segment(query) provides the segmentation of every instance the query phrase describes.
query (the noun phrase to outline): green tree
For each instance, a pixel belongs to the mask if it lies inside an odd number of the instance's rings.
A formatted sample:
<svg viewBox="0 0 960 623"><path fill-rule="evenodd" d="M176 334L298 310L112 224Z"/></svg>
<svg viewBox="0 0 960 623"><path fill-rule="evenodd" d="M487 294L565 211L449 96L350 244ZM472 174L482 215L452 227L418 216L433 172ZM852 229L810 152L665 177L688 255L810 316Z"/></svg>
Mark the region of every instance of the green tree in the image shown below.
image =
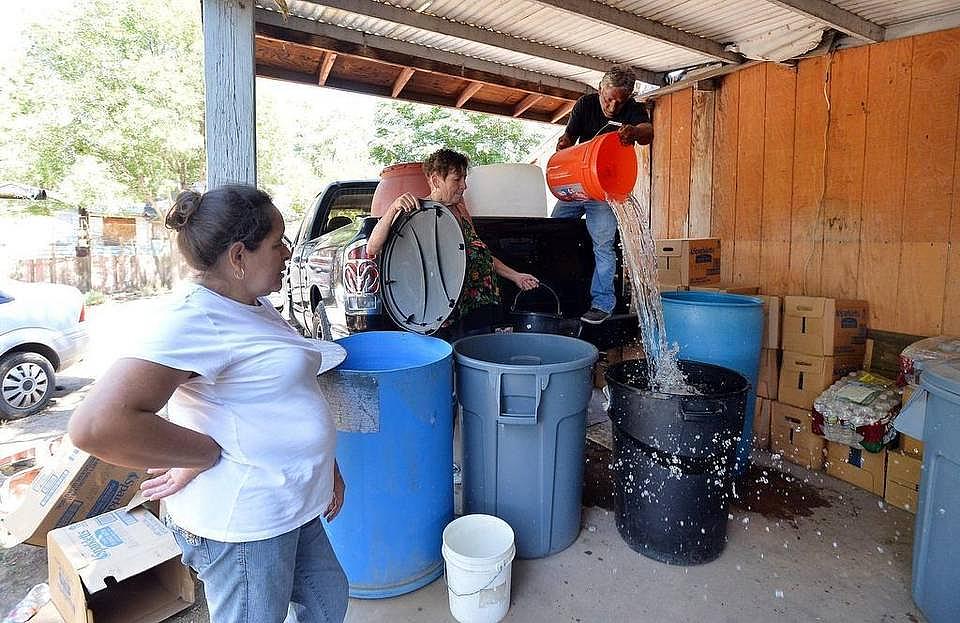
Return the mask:
<svg viewBox="0 0 960 623"><path fill-rule="evenodd" d="M0 160L0 178L11 178L56 190L70 201L88 205L119 200L142 201L169 193L203 179L203 90L199 6L194 0L173 0L162 2L119 3L106 0L91 0L74 4L64 15L34 25L28 32L28 47L18 63L5 64L0 86L7 95L12 117L3 125L3 151L13 155Z"/></svg>
<svg viewBox="0 0 960 623"><path fill-rule="evenodd" d="M464 153L472 163L477 165L511 162L523 162L528 156L530 150L540 144L550 131L538 128L532 123L485 114L407 103L391 103L383 103L378 107L374 137L370 149L371 158L378 163L386 165L402 162L422 160L435 150L444 147Z"/></svg>

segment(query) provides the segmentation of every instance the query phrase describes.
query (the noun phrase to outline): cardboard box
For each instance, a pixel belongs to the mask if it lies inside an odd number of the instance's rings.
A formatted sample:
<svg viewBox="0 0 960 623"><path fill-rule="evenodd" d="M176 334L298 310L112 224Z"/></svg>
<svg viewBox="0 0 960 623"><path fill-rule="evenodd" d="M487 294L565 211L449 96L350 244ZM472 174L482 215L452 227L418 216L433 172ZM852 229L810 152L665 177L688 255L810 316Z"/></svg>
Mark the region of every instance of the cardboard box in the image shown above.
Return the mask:
<svg viewBox="0 0 960 623"><path fill-rule="evenodd" d="M768 450L770 446L771 414L772 406L772 401L759 397L756 398L753 426L753 447L759 449Z"/></svg>
<svg viewBox="0 0 960 623"><path fill-rule="evenodd" d="M170 530L144 507L130 510L120 509L51 531L48 535L48 580L52 601L66 623L157 623L189 607L195 600L194 583L189 570L180 563L180 549Z"/></svg>
<svg viewBox="0 0 960 623"><path fill-rule="evenodd" d="M911 457L922 460L924 446L923 442L914 438L901 433L900 436L900 451L904 454Z"/></svg>
<svg viewBox="0 0 960 623"><path fill-rule="evenodd" d="M915 514L917 510L917 506L922 466L922 460L897 452L888 452L887 464L885 498L888 504Z"/></svg>
<svg viewBox="0 0 960 623"><path fill-rule="evenodd" d="M824 463L825 438L812 433L812 419L810 411L797 408L780 402L772 401L770 442L772 451L781 454L785 459L813 470L818 470L822 468Z"/></svg>
<svg viewBox="0 0 960 623"><path fill-rule="evenodd" d="M662 239L656 241L655 254L660 284L664 286L701 286L720 283L720 240L716 238L705 238L699 239L685 238L683 239Z"/></svg>
<svg viewBox="0 0 960 623"><path fill-rule="evenodd" d="M764 319L764 331L762 339L762 348L771 349L779 349L781 338L781 298L777 296L761 295L758 297L763 301Z"/></svg>
<svg viewBox="0 0 960 623"><path fill-rule="evenodd" d="M689 287L689 291L698 291L746 295L750 295L754 296L759 294L760 286L744 286L722 285L718 285L716 286L693 286Z"/></svg>
<svg viewBox="0 0 960 623"><path fill-rule="evenodd" d="M886 479L886 450L876 453L871 453L861 448L856 448L831 441L827 441L826 452L826 470L829 475L871 492L883 498Z"/></svg>
<svg viewBox="0 0 960 623"><path fill-rule="evenodd" d="M814 400L837 379L850 372L860 369L863 363L862 355L830 357L821 357L792 352L783 351L778 389L778 400L796 407L812 410Z"/></svg>
<svg viewBox="0 0 960 623"><path fill-rule="evenodd" d="M779 364L779 351L765 348L761 350L760 364L756 391L756 395L773 400L778 399L779 373L780 369Z"/></svg>
<svg viewBox="0 0 960 623"><path fill-rule="evenodd" d="M820 297L788 296L783 298L782 345L783 350L818 356L865 354L868 316L868 305L866 301L841 300Z"/></svg>
<svg viewBox="0 0 960 623"><path fill-rule="evenodd" d="M33 480L29 488L21 494L19 505L8 515L0 518L0 540L6 548L22 542L37 545L46 545L46 535L51 530L125 506L139 490L140 483L146 475L144 471L111 465L75 448L65 436L55 456L49 459Z"/></svg>

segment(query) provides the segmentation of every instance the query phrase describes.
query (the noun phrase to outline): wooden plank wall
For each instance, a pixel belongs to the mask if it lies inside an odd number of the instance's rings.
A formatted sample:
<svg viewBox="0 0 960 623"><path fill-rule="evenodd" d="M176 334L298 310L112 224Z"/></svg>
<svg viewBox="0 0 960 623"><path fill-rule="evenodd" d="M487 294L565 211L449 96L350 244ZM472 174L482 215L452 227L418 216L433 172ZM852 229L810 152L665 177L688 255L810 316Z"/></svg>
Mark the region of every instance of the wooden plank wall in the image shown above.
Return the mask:
<svg viewBox="0 0 960 623"><path fill-rule="evenodd" d="M714 236L722 239L722 274L724 283L760 286L764 294L796 294L867 299L871 306L871 328L918 335L960 334L960 28L841 51L788 66L765 63L725 76L715 90L688 89L663 96L653 103L654 142L649 167L652 228L657 237Z"/></svg>

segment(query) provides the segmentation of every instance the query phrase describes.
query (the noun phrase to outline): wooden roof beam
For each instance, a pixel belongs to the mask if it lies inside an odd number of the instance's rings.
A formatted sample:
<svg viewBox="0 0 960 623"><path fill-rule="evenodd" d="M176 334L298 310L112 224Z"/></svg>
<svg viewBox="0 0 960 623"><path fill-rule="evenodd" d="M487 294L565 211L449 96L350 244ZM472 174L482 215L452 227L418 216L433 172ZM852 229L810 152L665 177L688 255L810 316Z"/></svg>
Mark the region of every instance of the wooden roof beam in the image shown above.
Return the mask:
<svg viewBox="0 0 960 623"><path fill-rule="evenodd" d="M503 33L462 23L373 0L305 0L311 3L330 7L359 15L380 19L426 31L438 33L519 53L603 72L607 71L615 62L546 44L511 36ZM665 74L640 67L633 67L638 79L649 84L660 85L665 84Z"/></svg>
<svg viewBox="0 0 960 623"><path fill-rule="evenodd" d="M514 117L518 117L544 97L539 94L530 94L518 103L514 108L512 116Z"/></svg>
<svg viewBox="0 0 960 623"><path fill-rule="evenodd" d="M318 86L324 86L330 74L338 54L331 52L325 52L319 67L317 80Z"/></svg>
<svg viewBox="0 0 960 623"><path fill-rule="evenodd" d="M343 54L372 59L402 67L410 67L418 70L442 74L564 99L575 99L596 90L583 83L550 75L438 50L293 16L284 18L278 13L260 8L255 8L256 35Z"/></svg>
<svg viewBox="0 0 960 623"><path fill-rule="evenodd" d="M483 83L477 82L471 82L463 89L458 97L456 104L456 108L462 108L465 103L469 100L484 86Z"/></svg>
<svg viewBox="0 0 960 623"><path fill-rule="evenodd" d="M407 68L403 68L393 84L391 92L391 97L396 98L403 89L407 83L414 74L416 70L408 67Z"/></svg>
<svg viewBox="0 0 960 623"><path fill-rule="evenodd" d="M559 121L571 112L575 104L573 100L562 105L553 112L551 119L551 123L556 123Z"/></svg>
<svg viewBox="0 0 960 623"><path fill-rule="evenodd" d="M549 6L567 13L587 18L600 23L627 31L677 47L728 63L740 64L745 59L739 54L726 51L721 43L673 28L630 12L621 10L592 0L531 0L538 4Z"/></svg>
<svg viewBox="0 0 960 623"><path fill-rule="evenodd" d="M871 43L879 42L885 40L885 28L858 15L823 0L766 0L769 2L840 31L846 34Z"/></svg>

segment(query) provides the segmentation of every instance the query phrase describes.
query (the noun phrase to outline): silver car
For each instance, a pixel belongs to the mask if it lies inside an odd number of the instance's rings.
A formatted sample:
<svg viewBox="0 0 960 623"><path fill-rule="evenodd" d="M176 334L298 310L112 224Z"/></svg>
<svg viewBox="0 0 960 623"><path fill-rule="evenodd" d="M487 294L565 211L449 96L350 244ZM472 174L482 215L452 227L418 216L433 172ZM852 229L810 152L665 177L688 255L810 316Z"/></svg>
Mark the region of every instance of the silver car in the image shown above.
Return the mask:
<svg viewBox="0 0 960 623"><path fill-rule="evenodd" d="M38 412L44 408L55 390L55 373L68 367L82 358L89 339L85 318L84 297L78 289L67 285L47 283L29 283L0 279L0 419L18 419Z"/></svg>

